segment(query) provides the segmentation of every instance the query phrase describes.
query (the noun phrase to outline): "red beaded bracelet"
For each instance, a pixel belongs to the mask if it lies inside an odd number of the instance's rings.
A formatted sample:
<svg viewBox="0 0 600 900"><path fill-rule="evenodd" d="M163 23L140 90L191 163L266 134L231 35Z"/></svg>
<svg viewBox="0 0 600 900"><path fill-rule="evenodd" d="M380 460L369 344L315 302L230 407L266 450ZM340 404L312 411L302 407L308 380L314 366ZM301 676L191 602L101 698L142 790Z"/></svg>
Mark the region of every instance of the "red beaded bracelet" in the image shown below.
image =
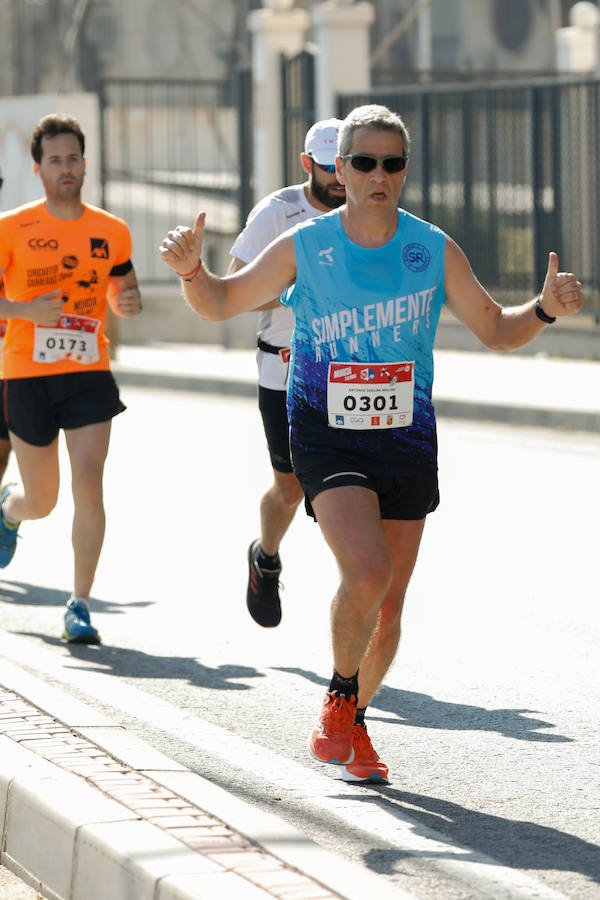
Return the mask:
<svg viewBox="0 0 600 900"><path fill-rule="evenodd" d="M202 261L200 258L197 265L191 272L183 274L178 273L181 279L187 281L191 281L196 275L202 267Z"/></svg>

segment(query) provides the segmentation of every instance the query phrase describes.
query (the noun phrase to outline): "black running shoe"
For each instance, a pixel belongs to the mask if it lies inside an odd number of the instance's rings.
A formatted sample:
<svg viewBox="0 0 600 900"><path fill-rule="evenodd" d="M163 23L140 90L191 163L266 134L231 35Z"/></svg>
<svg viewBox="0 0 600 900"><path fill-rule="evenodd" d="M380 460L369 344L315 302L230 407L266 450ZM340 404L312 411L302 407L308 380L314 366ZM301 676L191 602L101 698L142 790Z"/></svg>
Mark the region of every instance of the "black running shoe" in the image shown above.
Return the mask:
<svg viewBox="0 0 600 900"><path fill-rule="evenodd" d="M281 572L281 566L278 553L276 557L277 568L264 568L259 565L258 560L261 551L260 540L257 539L251 543L248 553L249 575L247 593L247 606L251 616L260 625L267 628L277 626L281 620L281 608L279 594L279 576Z"/></svg>

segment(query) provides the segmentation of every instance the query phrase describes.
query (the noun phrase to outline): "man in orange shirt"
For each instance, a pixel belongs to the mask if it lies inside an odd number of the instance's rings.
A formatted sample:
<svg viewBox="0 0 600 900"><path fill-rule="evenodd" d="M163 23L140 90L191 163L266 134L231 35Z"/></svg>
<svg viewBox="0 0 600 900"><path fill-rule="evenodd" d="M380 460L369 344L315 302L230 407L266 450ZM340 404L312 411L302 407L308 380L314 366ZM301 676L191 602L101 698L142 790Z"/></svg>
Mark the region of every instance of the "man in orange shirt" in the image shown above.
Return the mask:
<svg viewBox="0 0 600 900"><path fill-rule="evenodd" d="M8 463L11 448L7 426L4 415L3 405L0 401L0 483L2 482ZM0 319L0 355L6 329L6 320ZM2 278L0 276L0 296L4 294L4 287ZM0 189L2 188L4 179L0 168ZM2 389L2 382L0 379L0 392Z"/></svg>
<svg viewBox="0 0 600 900"><path fill-rule="evenodd" d="M20 522L47 516L56 504L59 489L58 432L63 428L70 459L74 505L72 536L74 555L74 587L66 608L64 636L70 642L99 643L99 635L89 619L89 597L103 541L105 525L102 491L103 468L108 449L112 418L125 409L110 369L105 324L107 299L116 314L127 317L140 313L141 301L131 257L131 237L127 225L117 217L81 202L81 190L85 172L85 139L77 120L60 113L43 117L33 131L31 146L35 172L42 181L46 198L0 215L0 272L4 278L5 295L0 298L0 317L9 320L3 350L4 406L11 441L24 485L20 491L7 484L0 493L0 569L13 559Z"/></svg>

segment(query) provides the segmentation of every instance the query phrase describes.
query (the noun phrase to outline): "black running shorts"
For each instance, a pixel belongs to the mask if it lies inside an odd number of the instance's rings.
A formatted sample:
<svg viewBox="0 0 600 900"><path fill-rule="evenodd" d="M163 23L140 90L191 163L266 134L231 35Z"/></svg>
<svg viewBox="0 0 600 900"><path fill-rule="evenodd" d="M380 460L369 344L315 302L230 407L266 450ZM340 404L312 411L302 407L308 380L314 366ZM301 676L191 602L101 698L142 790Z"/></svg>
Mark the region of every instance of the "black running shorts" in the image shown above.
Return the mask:
<svg viewBox="0 0 600 900"><path fill-rule="evenodd" d="M328 459L320 453L319 458L311 468L305 472L295 472L304 491L306 512L316 520L311 501L321 492L336 487L356 485L372 490L378 495L382 519L401 520L420 520L439 506L439 494L437 472L427 467L416 469L412 473L382 474L371 470L351 459L333 455Z"/></svg>
<svg viewBox="0 0 600 900"><path fill-rule="evenodd" d="M3 400L0 404L0 439L5 440L9 440L8 425L7 427L5 409ZM4 382L0 379L0 389L2 398L4 398L4 393L3 388Z"/></svg>
<svg viewBox="0 0 600 900"><path fill-rule="evenodd" d="M259 385L259 407L261 414L272 466L273 469L284 473L292 473L293 469L291 461L289 442L289 428L286 404L286 391L268 389Z"/></svg>
<svg viewBox="0 0 600 900"><path fill-rule="evenodd" d="M4 409L9 430L27 443L38 446L47 446L55 439L60 429L73 429L110 420L126 408L120 399L117 385L110 371L94 371L4 380Z"/></svg>

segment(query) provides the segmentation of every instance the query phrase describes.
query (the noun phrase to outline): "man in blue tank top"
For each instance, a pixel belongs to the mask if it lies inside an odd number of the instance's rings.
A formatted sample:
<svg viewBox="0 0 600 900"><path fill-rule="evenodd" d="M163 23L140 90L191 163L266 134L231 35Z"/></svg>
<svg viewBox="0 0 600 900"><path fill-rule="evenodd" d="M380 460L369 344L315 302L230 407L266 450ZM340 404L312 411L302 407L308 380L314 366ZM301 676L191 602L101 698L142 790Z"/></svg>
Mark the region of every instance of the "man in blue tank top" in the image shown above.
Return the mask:
<svg viewBox="0 0 600 900"><path fill-rule="evenodd" d="M342 765L342 778L351 781L387 781L387 768L375 752L364 724L364 712L391 664L398 646L404 596L415 564L426 517L438 505L436 428L431 396L433 371L432 344L443 303L489 348L506 351L527 343L557 317L577 313L583 304L582 286L572 273L559 273L556 253L550 253L546 278L540 296L517 307L501 308L477 280L462 250L447 234L397 208L407 172L409 137L402 120L383 106L370 105L352 110L340 128L335 172L347 195L346 205L284 233L238 274L220 279L205 270L201 260L204 213L199 213L193 228L179 226L167 235L158 252L181 277L186 302L204 318L219 321L258 307L278 295L295 313L288 396L292 461L308 505L335 557L342 577L331 607L333 675L317 722L308 740L311 753L321 761Z"/></svg>

